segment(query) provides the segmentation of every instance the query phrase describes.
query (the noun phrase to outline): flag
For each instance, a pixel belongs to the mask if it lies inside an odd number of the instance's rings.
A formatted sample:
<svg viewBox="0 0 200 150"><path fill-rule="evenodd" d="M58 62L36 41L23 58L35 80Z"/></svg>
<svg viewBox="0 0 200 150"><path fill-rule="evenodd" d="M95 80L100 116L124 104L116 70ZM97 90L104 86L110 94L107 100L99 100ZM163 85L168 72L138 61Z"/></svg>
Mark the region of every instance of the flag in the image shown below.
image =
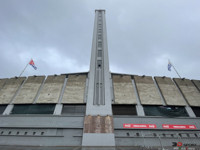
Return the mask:
<svg viewBox="0 0 200 150"><path fill-rule="evenodd" d="M170 61L168 61L168 71L171 71L172 63L171 65Z"/></svg>
<svg viewBox="0 0 200 150"><path fill-rule="evenodd" d="M34 63L33 59L30 59L32 60L28 63L36 70L37 68Z"/></svg>

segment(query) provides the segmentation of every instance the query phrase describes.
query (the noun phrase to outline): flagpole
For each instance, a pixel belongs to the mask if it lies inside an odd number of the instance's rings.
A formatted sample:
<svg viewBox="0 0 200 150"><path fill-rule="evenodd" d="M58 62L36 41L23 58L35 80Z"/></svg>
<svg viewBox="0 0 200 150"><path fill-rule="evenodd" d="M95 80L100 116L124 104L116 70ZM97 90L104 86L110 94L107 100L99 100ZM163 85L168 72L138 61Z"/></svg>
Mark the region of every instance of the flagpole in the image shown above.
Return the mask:
<svg viewBox="0 0 200 150"><path fill-rule="evenodd" d="M181 77L177 71L174 66L170 61L171 60L168 60L172 66L179 77L180 79Z"/></svg>
<svg viewBox="0 0 200 150"><path fill-rule="evenodd" d="M20 78L21 76L29 64L28 62L27 64L19 76Z"/></svg>

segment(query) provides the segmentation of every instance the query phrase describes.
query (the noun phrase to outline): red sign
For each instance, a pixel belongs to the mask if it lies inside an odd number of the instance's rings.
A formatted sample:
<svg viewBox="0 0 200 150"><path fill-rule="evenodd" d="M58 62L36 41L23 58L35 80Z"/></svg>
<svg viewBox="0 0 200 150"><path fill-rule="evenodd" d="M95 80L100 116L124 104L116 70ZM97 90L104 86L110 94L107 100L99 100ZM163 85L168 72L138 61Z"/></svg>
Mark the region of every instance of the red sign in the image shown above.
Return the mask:
<svg viewBox="0 0 200 150"><path fill-rule="evenodd" d="M156 124L123 124L123 128L157 128Z"/></svg>
<svg viewBox="0 0 200 150"><path fill-rule="evenodd" d="M165 129L196 129L196 126L194 125L180 125L168 124L164 124L161 126Z"/></svg>

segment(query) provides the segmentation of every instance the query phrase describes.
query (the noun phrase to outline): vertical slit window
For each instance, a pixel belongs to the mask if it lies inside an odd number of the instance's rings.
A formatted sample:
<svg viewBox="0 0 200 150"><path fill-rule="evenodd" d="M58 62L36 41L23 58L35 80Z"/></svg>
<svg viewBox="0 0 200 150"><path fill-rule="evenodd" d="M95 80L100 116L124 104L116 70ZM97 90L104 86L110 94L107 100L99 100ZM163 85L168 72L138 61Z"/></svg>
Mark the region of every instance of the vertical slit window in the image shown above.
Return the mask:
<svg viewBox="0 0 200 150"><path fill-rule="evenodd" d="M101 35L98 35L98 39L101 39Z"/></svg>
<svg viewBox="0 0 200 150"><path fill-rule="evenodd" d="M102 51L100 49L98 52L98 57L102 57Z"/></svg>
<svg viewBox="0 0 200 150"><path fill-rule="evenodd" d="M98 47L102 47L102 42L98 42Z"/></svg>

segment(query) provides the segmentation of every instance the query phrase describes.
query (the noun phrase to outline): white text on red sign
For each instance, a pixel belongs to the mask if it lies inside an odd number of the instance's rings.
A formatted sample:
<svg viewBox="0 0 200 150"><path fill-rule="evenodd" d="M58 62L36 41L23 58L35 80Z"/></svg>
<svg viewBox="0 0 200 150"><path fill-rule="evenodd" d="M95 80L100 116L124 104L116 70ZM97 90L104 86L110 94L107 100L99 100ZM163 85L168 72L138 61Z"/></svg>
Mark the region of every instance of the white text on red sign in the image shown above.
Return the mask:
<svg viewBox="0 0 200 150"><path fill-rule="evenodd" d="M169 124L164 124L161 126L165 129L196 129L196 126L194 125L183 125Z"/></svg>
<svg viewBox="0 0 200 150"><path fill-rule="evenodd" d="M123 128L157 128L156 124L123 124Z"/></svg>

